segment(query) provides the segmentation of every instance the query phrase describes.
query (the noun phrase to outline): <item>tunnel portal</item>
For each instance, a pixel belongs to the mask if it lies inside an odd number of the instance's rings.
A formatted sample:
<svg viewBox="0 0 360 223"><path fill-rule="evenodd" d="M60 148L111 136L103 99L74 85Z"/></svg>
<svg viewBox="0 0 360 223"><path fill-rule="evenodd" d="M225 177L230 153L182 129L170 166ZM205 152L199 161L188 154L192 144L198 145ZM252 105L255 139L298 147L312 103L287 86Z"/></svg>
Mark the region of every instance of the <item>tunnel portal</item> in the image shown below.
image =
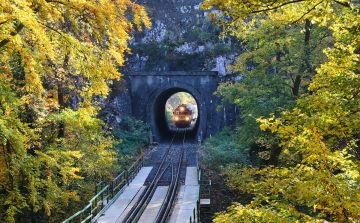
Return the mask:
<svg viewBox="0 0 360 223"><path fill-rule="evenodd" d="M187 133L187 138L194 140L207 138L213 136L222 129L225 125L233 123L235 119L235 108L232 106L222 109L220 112L216 112L216 108L220 105L220 99L213 95L217 88L219 80L216 72L207 72L203 71L189 72L178 71L176 72L130 72L131 82L131 90L133 115L138 119L142 120L150 124L151 129L155 141L160 141L166 139L171 135L173 130L170 129L166 119L165 110L165 105L168 99L174 94L178 92L186 92L192 95L197 102L198 110L198 117L195 125L193 129Z"/></svg>

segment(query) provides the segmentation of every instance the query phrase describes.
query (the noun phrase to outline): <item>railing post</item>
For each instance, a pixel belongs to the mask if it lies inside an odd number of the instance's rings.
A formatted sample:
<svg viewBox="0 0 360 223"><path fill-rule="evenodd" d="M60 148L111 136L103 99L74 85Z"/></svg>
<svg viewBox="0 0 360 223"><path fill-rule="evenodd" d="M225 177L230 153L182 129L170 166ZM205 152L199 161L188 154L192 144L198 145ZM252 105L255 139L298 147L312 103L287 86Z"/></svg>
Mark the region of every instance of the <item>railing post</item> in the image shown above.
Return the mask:
<svg viewBox="0 0 360 223"><path fill-rule="evenodd" d="M92 220L93 216L92 214L93 212L93 207L94 203L92 201L90 210L89 215L90 215ZM95 201L96 201L96 200L95 199ZM97 203L96 204L97 206Z"/></svg>
<svg viewBox="0 0 360 223"><path fill-rule="evenodd" d="M195 216L196 213L194 208L193 210L194 222L196 222L195 220L196 218L196 214Z"/></svg>
<svg viewBox="0 0 360 223"><path fill-rule="evenodd" d="M89 215L90 214L91 215L93 211L93 202L91 202L90 211ZM86 216L85 216L86 218L88 217ZM95 201L96 203L96 198ZM85 211L85 213L86 213L86 212Z"/></svg>
<svg viewBox="0 0 360 223"><path fill-rule="evenodd" d="M135 172L138 173L138 169L140 161L139 163L138 160L135 164Z"/></svg>
<svg viewBox="0 0 360 223"><path fill-rule="evenodd" d="M114 181L110 181L112 182L111 185L111 195L113 199L114 196Z"/></svg>
<svg viewBox="0 0 360 223"><path fill-rule="evenodd" d="M200 222L200 197L197 201L197 222Z"/></svg>
<svg viewBox="0 0 360 223"><path fill-rule="evenodd" d="M210 206L210 211L212 214L213 209L212 211L212 189L211 180L209 180L209 188L210 192L209 192Z"/></svg>
<svg viewBox="0 0 360 223"><path fill-rule="evenodd" d="M141 160L141 165L143 162L143 150L141 148L140 152Z"/></svg>
<svg viewBox="0 0 360 223"><path fill-rule="evenodd" d="M127 175L129 175L127 170L125 173L126 182L129 187L129 176Z"/></svg>
<svg viewBox="0 0 360 223"><path fill-rule="evenodd" d="M101 209L102 209L104 205L103 204L104 196L104 192L102 192L101 195ZM97 206L97 201L96 204ZM103 189L103 188L102 187L102 189ZM96 201L96 200L95 199L95 201Z"/></svg>
<svg viewBox="0 0 360 223"><path fill-rule="evenodd" d="M109 193L109 188L108 186L107 193L107 203L106 204L110 203L109 202L109 198L110 192ZM111 199L113 198L113 189L111 189L112 196ZM112 183L113 185L113 180Z"/></svg>

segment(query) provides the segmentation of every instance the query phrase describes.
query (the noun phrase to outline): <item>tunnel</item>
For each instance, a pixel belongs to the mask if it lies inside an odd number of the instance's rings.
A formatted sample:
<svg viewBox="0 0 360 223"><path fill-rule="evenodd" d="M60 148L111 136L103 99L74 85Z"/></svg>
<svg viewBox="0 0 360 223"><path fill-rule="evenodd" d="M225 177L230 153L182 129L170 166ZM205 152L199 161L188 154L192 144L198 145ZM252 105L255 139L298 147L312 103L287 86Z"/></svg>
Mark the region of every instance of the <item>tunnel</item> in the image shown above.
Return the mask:
<svg viewBox="0 0 360 223"><path fill-rule="evenodd" d="M171 139L176 131L176 129L171 127L170 126L167 120L165 108L167 102L170 97L175 94L179 92L185 92L191 95L195 100L197 105L198 111L198 116L196 122L192 128L186 128L186 136L186 141L194 142L201 135L200 126L201 121L202 118L200 114L202 114L201 107L197 97L190 91L186 89L177 87L173 87L165 90L160 93L156 98L153 104L152 109L152 113L153 127L155 136L158 141L171 140ZM178 132L183 132L185 129L179 129Z"/></svg>
<svg viewBox="0 0 360 223"><path fill-rule="evenodd" d="M174 94L178 92L185 92L190 94L196 100L198 111L198 118L193 130L189 133L188 137L196 140L199 138L202 140L213 136L220 131L225 125L234 123L236 115L235 107L226 107L217 112L217 108L221 103L221 99L213 94L217 89L220 81L217 72L211 71L191 71L187 72L183 71L156 71L147 72L140 71L136 72L130 72L131 82L131 109L134 117L149 124L154 142L158 142L162 140L172 133L168 126L165 114L165 106L168 99Z"/></svg>

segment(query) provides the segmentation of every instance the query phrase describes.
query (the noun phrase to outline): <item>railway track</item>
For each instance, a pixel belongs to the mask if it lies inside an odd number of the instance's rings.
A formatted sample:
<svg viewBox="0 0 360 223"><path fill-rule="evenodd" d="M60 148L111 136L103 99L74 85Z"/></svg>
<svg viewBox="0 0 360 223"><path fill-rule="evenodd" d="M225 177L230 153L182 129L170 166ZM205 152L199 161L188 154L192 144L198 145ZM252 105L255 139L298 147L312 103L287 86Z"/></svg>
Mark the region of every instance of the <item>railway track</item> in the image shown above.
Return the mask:
<svg viewBox="0 0 360 223"><path fill-rule="evenodd" d="M155 170L155 174L152 178L150 183L144 191L136 203L128 214L122 222L123 223L134 223L138 222L147 205L148 205L159 184L166 173L170 176L170 184L166 194L165 198L162 203L160 210L157 215L155 222L160 223L166 222L167 219L171 211L174 201L176 195L179 187L180 181L180 175L183 161L184 153L184 146L186 134L186 130L181 132L177 129L170 143L170 144L162 158L160 163ZM180 151L171 151L174 139L177 134L183 134L182 144ZM174 154L178 154L178 157L174 156Z"/></svg>

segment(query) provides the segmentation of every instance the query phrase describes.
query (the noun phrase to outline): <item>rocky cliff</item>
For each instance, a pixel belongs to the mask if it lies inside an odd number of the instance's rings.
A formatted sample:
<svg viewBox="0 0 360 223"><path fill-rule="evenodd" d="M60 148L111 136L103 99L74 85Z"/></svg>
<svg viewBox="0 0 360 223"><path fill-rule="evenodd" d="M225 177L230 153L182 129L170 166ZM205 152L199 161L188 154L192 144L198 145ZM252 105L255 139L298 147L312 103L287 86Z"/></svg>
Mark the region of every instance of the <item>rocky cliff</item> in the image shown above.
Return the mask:
<svg viewBox="0 0 360 223"><path fill-rule="evenodd" d="M133 40L129 43L133 54L127 56L127 63L123 71L188 71L193 70L218 71L220 76L227 75L226 66L234 62L241 51L241 47L234 39L228 38L225 39L219 38L221 28L209 22L206 16L209 11L200 10L201 0L138 0L137 3L145 6L148 13L152 20L153 25L151 29L146 29L141 32L137 32L133 34Z"/></svg>
<svg viewBox="0 0 360 223"><path fill-rule="evenodd" d="M149 16L152 20L152 28L139 32L135 32L132 39L129 44L132 54L127 56L127 61L124 67L120 71L126 75L122 78L130 84L127 73L133 71L217 71L221 81L233 79L228 74L226 70L226 66L233 63L242 51L241 45L233 38L219 39L221 28L210 22L206 16L209 11L200 10L201 0L137 0L137 3L145 6ZM113 84L113 90L109 98L103 101L103 108L101 112L100 117L112 127L117 128L123 117L133 113L131 106L131 96L128 90L123 90L129 87L122 82Z"/></svg>

